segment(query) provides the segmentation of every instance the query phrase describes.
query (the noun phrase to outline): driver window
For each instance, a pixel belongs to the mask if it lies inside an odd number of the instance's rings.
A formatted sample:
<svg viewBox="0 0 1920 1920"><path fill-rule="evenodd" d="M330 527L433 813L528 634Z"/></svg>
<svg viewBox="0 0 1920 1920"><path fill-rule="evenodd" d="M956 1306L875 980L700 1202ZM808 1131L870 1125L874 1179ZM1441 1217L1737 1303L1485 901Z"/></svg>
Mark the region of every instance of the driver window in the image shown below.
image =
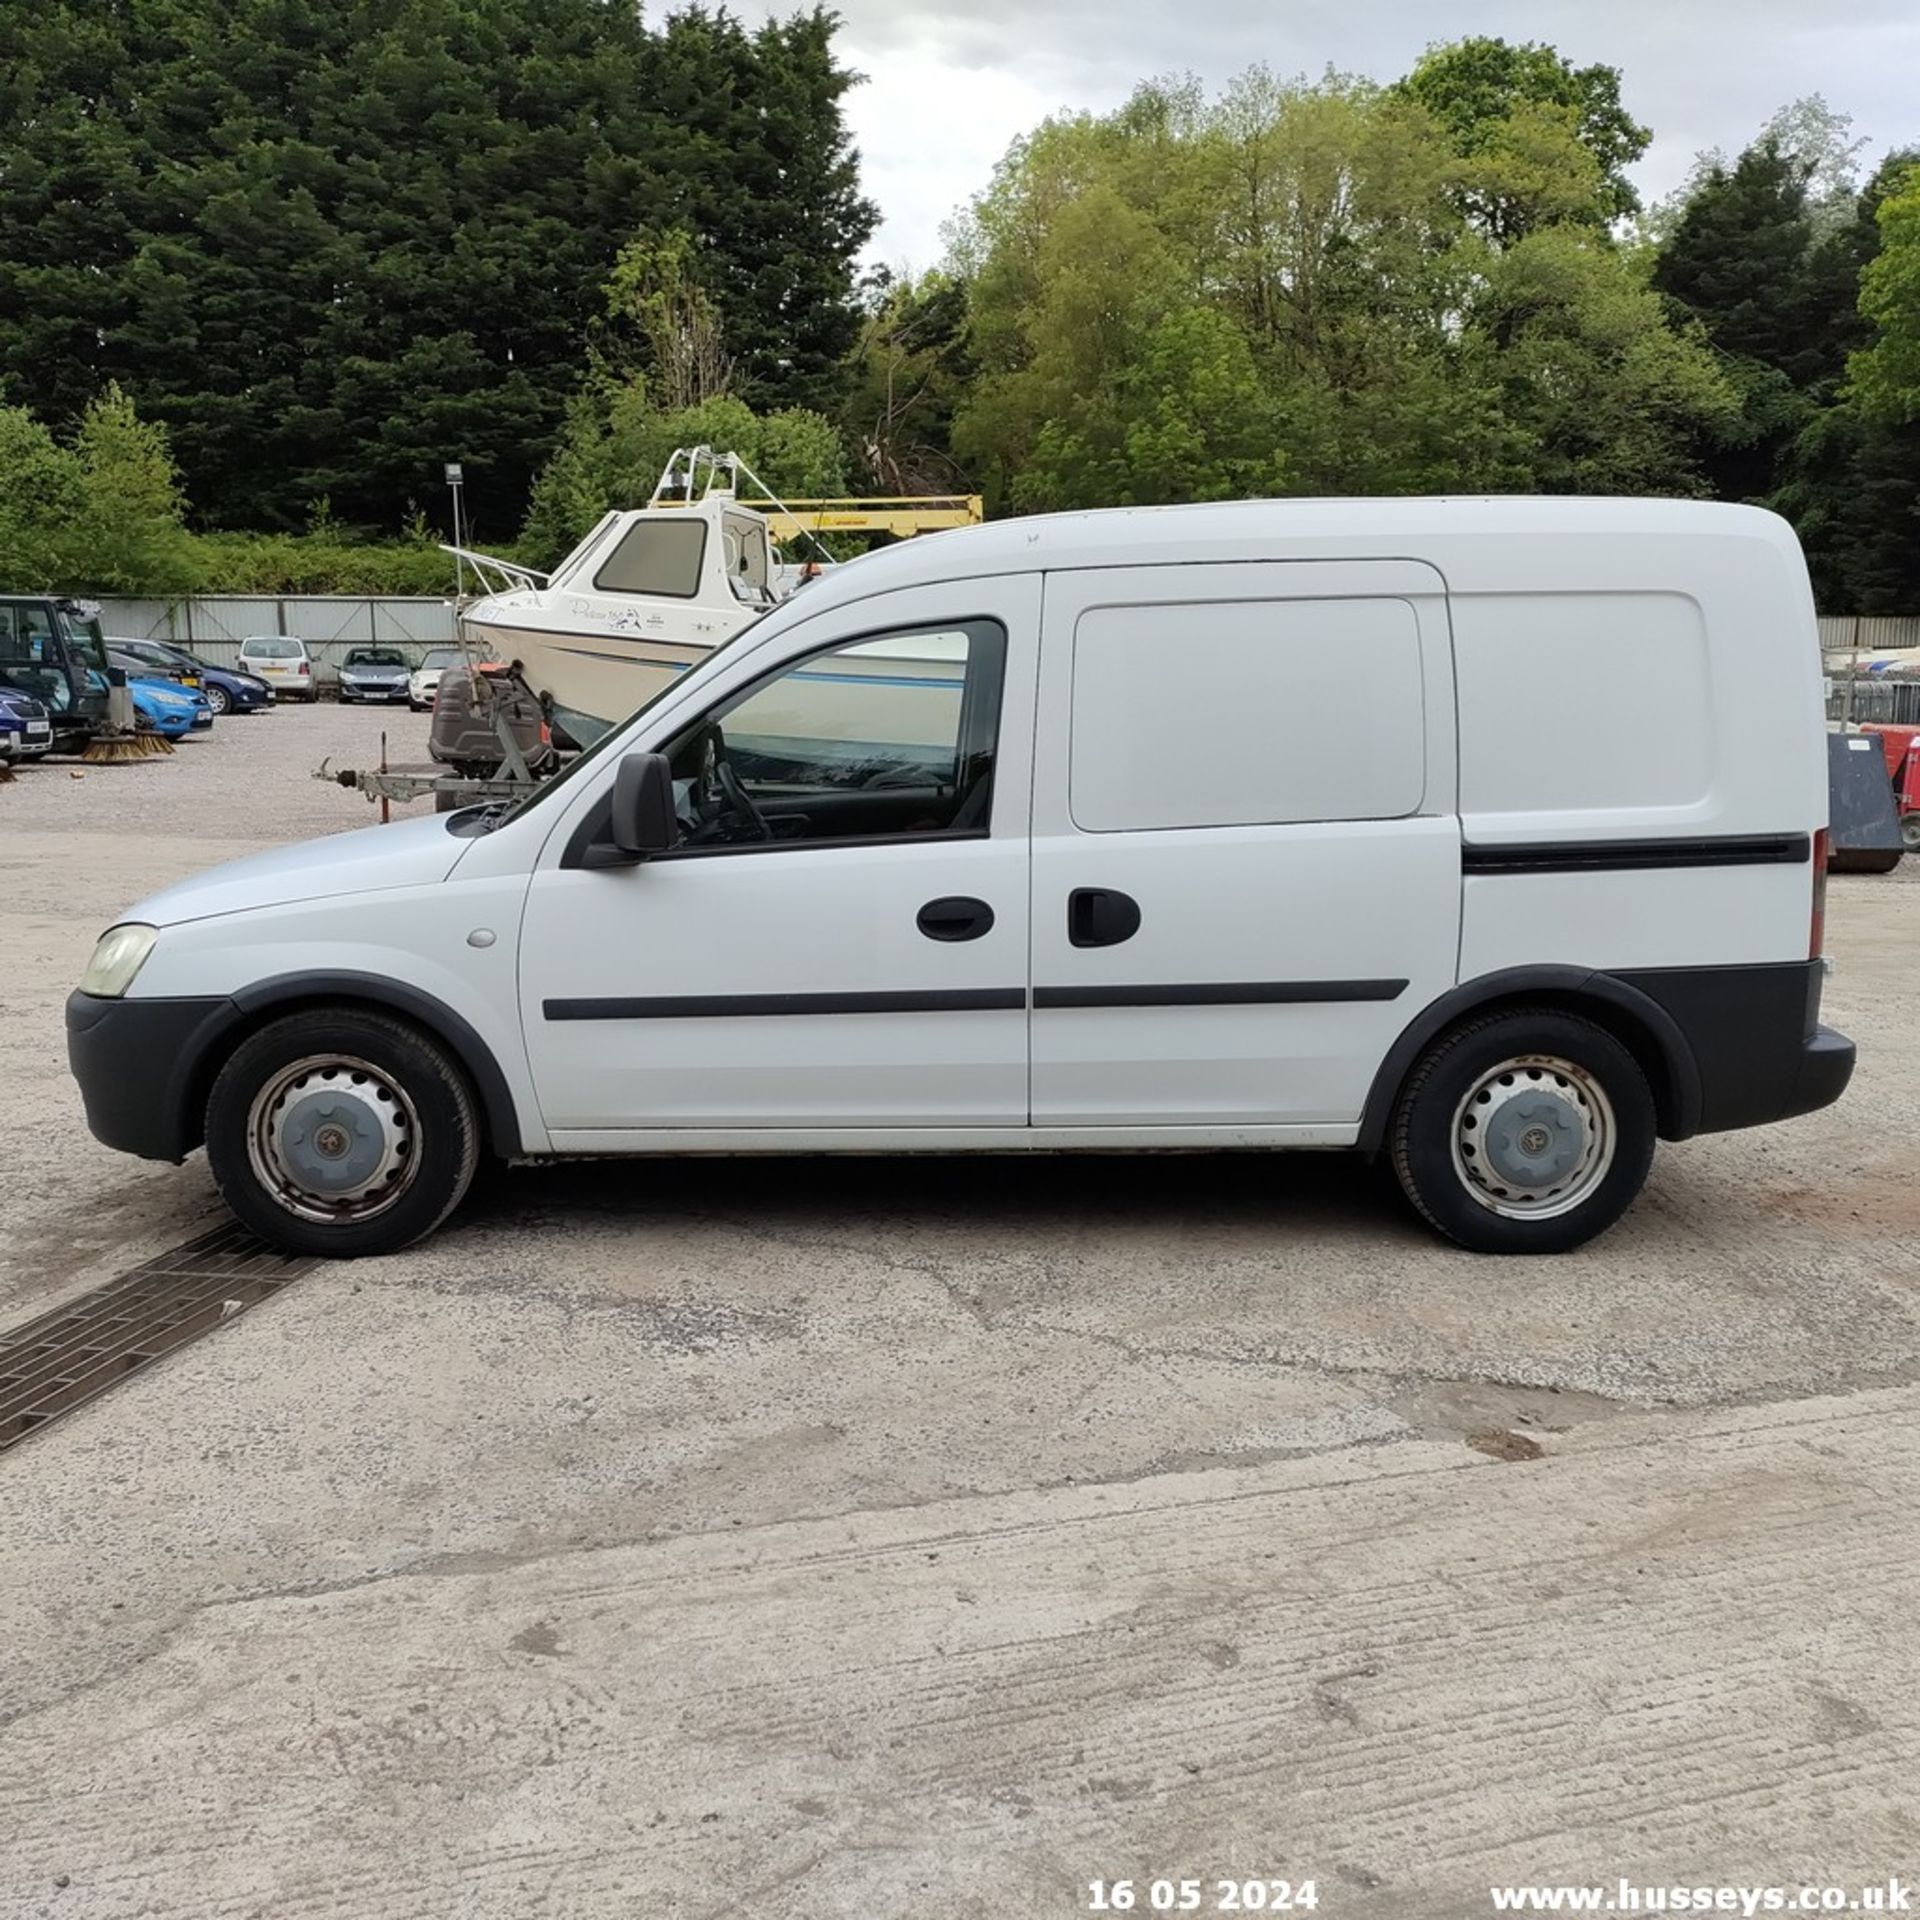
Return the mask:
<svg viewBox="0 0 1920 1920"><path fill-rule="evenodd" d="M907 836L982 835L988 831L1005 651L1005 631L995 622L976 621L869 637L803 658L729 700L679 735L666 749L673 773L684 848L806 843Z"/></svg>

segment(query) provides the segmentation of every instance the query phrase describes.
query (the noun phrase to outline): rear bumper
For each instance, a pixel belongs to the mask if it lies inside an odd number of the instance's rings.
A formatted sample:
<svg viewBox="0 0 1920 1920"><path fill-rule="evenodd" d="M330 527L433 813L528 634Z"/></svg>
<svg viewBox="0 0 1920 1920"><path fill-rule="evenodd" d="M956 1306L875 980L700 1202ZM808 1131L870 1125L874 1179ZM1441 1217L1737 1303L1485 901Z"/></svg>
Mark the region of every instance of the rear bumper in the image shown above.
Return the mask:
<svg viewBox="0 0 1920 1920"><path fill-rule="evenodd" d="M1790 1118L1831 1105L1839 1099L1850 1082L1856 1059L1856 1048L1851 1039L1833 1029L1822 1026L1804 1043L1800 1057L1800 1067L1788 1105L1776 1118Z"/></svg>
<svg viewBox="0 0 1920 1920"><path fill-rule="evenodd" d="M65 1003L69 1066L80 1089L89 1129L105 1146L144 1158L178 1162L201 1143L203 1117L193 1096L196 1070L218 1032L240 1017L238 1008L227 998L106 999L75 991Z"/></svg>
<svg viewBox="0 0 1920 1920"><path fill-rule="evenodd" d="M1852 1040L1819 1022L1825 962L1816 961L1621 973L1613 978L1651 999L1672 1021L1691 1056L1699 1087L1698 1119L1688 1132L1726 1131L1790 1119L1838 1101L1852 1077L1856 1050Z"/></svg>

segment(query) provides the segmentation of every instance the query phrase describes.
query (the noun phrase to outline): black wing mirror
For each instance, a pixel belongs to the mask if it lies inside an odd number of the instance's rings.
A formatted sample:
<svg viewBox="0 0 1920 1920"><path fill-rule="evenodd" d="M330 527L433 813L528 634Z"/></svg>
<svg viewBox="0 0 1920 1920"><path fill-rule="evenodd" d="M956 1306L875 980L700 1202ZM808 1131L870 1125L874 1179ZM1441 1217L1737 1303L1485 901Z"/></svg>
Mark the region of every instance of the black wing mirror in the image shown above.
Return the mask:
<svg viewBox="0 0 1920 1920"><path fill-rule="evenodd" d="M639 864L654 855L668 851L679 839L670 766L666 756L648 751L625 754L616 769L610 806L609 841L589 848L586 865L606 867Z"/></svg>

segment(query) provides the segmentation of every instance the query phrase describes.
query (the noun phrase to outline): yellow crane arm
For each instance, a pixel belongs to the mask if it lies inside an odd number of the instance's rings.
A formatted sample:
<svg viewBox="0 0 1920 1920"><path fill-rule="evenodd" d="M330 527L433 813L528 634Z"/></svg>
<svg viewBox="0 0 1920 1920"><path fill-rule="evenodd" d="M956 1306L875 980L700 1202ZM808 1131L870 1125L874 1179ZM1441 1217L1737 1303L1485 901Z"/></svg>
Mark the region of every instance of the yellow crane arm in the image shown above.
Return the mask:
<svg viewBox="0 0 1920 1920"><path fill-rule="evenodd" d="M784 543L803 533L857 532L880 533L901 537L979 523L984 519L982 497L975 495L791 500L778 508L769 503L754 503L754 509L767 519L772 539Z"/></svg>

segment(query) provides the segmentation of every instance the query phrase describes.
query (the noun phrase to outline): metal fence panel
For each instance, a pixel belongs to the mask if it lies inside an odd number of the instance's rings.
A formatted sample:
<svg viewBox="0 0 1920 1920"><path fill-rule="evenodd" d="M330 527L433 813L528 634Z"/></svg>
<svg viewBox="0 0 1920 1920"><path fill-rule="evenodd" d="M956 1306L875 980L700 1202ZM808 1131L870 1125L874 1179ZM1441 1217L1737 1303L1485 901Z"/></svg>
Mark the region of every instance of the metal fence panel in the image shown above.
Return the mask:
<svg viewBox="0 0 1920 1920"><path fill-rule="evenodd" d="M1820 644L1824 652L1833 653L1857 649L1863 653L1897 649L1920 648L1920 616L1822 616L1819 620Z"/></svg>
<svg viewBox="0 0 1920 1920"><path fill-rule="evenodd" d="M1863 674L1857 677L1842 675L1831 678L1828 705L1829 721L1920 726L1920 679Z"/></svg>
<svg viewBox="0 0 1920 1920"><path fill-rule="evenodd" d="M449 600L423 597L199 595L173 601L115 596L100 599L103 631L116 637L165 640L193 651L214 665L231 667L237 663L240 642L250 635L289 634L304 640L314 661L316 682L323 687L336 685L339 664L351 647L375 644L398 647L415 663L430 649L456 643L454 609Z"/></svg>
<svg viewBox="0 0 1920 1920"><path fill-rule="evenodd" d="M164 600L126 597L101 600L103 633L117 638L170 640L172 636L172 603Z"/></svg>
<svg viewBox="0 0 1920 1920"><path fill-rule="evenodd" d="M280 625L274 630L296 636L307 642L311 650L371 644L375 634L371 603L364 598L316 597L289 597L280 602Z"/></svg>
<svg viewBox="0 0 1920 1920"><path fill-rule="evenodd" d="M455 644L457 639L453 604L449 601L437 601L389 598L371 601L374 621L374 636L377 641L419 651Z"/></svg>

